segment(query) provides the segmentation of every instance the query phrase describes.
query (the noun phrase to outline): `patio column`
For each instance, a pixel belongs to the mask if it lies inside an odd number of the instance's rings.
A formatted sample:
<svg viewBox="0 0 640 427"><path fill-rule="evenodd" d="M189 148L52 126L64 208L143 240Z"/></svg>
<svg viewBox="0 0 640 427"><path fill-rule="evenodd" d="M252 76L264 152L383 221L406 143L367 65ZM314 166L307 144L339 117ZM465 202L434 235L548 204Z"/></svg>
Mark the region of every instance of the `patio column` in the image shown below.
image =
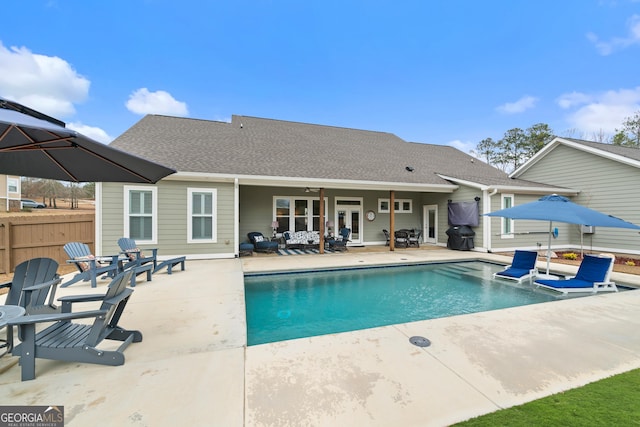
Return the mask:
<svg viewBox="0 0 640 427"><path fill-rule="evenodd" d="M319 191L320 204L319 205L319 232L320 236L319 247L319 253L324 255L324 246L325 240L324 236L325 232L325 223L324 200L324 188L320 188Z"/></svg>
<svg viewBox="0 0 640 427"><path fill-rule="evenodd" d="M390 204L389 208L390 212L390 222L389 227L390 239L389 243L390 251L395 251L395 237L394 239L395 231L395 219L394 215L395 209L394 210L395 202L395 194L394 190L390 190Z"/></svg>

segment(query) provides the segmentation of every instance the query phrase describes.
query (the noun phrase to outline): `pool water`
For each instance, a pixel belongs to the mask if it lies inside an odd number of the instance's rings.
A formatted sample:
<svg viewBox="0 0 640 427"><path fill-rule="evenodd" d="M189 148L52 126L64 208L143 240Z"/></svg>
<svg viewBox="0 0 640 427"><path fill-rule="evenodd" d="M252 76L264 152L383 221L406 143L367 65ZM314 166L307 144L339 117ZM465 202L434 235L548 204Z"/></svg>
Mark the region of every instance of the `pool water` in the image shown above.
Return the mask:
<svg viewBox="0 0 640 427"><path fill-rule="evenodd" d="M492 274L504 268L494 264L476 261L372 268L362 268L299 273L247 275L245 279L245 296L247 319L247 335L248 345L252 345L409 322L532 304L556 300L557 296L531 289L528 284L518 285L510 281L492 279Z"/></svg>

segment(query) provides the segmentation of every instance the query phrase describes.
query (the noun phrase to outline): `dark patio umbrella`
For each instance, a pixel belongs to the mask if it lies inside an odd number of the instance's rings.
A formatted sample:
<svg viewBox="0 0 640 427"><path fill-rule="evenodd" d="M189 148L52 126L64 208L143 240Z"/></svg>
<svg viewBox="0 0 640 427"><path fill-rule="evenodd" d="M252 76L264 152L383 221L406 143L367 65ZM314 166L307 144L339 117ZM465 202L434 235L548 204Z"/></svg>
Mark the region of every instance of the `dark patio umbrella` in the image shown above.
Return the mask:
<svg viewBox="0 0 640 427"><path fill-rule="evenodd" d="M77 182L113 182L154 183L166 176L176 172L174 170L95 141L83 135L64 127L64 123L17 103L0 98L0 173L5 174Z"/></svg>
<svg viewBox="0 0 640 427"><path fill-rule="evenodd" d="M559 222L592 226L633 229L640 230L640 226L580 205L572 202L568 199L554 194L543 197L536 201L509 208L504 209L485 214L486 216L495 217L503 217L513 219L538 220L549 221L549 236L547 256L547 275L549 272L550 257L551 247L551 236L552 224L554 221Z"/></svg>

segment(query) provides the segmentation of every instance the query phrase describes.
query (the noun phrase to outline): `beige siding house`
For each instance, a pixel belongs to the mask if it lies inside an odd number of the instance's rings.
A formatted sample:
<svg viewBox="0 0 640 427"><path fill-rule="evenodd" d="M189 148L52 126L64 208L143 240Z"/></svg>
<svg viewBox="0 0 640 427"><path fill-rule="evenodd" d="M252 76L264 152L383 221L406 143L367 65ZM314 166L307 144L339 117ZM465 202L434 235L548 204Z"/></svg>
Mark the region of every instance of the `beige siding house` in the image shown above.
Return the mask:
<svg viewBox="0 0 640 427"><path fill-rule="evenodd" d="M19 176L7 175L0 175L0 210L4 211L17 210L21 208L21 184Z"/></svg>
<svg viewBox="0 0 640 427"><path fill-rule="evenodd" d="M247 233L257 231L270 238L273 234L272 223L278 221L277 232L320 230L320 194L324 193L324 221L333 223L335 231L344 225L352 230L350 245L385 245L384 230L391 228L390 200L394 199L393 216L395 229L408 228L422 231L421 244L447 246L448 202L477 203L479 224L473 228L476 233L475 250L484 251L530 245L531 237L523 234L510 235L498 219L491 219L480 214L497 209L511 196L512 204L554 193L572 196L579 194L569 183L548 184L538 180L512 177L452 147L409 142L389 133L233 115L231 123L153 115L148 115L111 143L115 147L178 170L155 185L130 185L103 183L96 186L97 213L96 250L100 255L117 251L117 239L122 236L133 237L141 248L159 247L161 256L185 255L189 258L221 258L238 256L239 244L247 240ZM543 230L539 223L532 230ZM526 228L517 223L516 230Z"/></svg>

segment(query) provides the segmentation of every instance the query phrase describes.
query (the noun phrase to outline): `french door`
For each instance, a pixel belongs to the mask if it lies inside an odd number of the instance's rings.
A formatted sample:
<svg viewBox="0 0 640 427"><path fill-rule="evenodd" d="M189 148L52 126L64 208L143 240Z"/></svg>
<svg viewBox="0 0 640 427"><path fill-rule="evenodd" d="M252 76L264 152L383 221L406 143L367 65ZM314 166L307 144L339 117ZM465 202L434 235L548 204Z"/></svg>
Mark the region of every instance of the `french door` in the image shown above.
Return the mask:
<svg viewBox="0 0 640 427"><path fill-rule="evenodd" d="M426 243L437 244L437 213L438 205L423 205L423 242Z"/></svg>
<svg viewBox="0 0 640 427"><path fill-rule="evenodd" d="M335 234L337 235L340 229L345 227L350 229L351 231L350 239L352 244L362 244L363 242L361 230L362 230L363 217L362 212L362 198L336 198L335 222L336 226Z"/></svg>

